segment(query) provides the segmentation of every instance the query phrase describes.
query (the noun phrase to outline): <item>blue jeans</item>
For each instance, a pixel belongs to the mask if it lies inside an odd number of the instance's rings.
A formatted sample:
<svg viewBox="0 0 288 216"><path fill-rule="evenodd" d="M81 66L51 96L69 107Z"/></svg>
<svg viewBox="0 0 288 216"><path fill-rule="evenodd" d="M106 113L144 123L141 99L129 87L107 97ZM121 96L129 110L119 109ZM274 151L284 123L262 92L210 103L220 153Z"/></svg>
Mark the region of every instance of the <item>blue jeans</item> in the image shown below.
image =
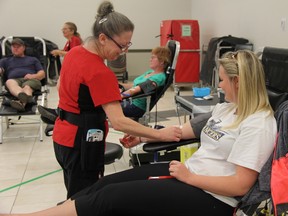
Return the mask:
<svg viewBox="0 0 288 216"><path fill-rule="evenodd" d="M129 102L121 102L121 107L122 105L123 112L126 117L130 117L139 118L143 116L145 112L145 111L138 107L133 104L129 104ZM125 104L126 103L128 104Z"/></svg>

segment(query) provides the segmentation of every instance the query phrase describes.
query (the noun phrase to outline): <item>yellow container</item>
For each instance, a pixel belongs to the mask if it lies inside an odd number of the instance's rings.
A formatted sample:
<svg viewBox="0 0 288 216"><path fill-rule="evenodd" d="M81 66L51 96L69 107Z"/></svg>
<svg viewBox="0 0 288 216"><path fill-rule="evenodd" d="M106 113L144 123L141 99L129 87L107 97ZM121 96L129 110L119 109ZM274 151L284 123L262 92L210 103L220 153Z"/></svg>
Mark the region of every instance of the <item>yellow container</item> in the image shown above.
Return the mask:
<svg viewBox="0 0 288 216"><path fill-rule="evenodd" d="M188 158L190 158L194 152L198 150L199 146L199 143L192 143L194 144L190 144L183 146L180 147L180 160L183 164Z"/></svg>

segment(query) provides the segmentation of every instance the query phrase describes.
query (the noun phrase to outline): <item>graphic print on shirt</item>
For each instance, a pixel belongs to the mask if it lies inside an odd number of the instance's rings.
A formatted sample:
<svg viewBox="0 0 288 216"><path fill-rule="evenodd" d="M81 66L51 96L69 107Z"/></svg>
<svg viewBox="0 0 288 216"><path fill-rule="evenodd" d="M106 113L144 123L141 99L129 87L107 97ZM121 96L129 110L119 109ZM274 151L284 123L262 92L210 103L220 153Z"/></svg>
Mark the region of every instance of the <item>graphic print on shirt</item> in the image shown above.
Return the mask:
<svg viewBox="0 0 288 216"><path fill-rule="evenodd" d="M207 136L216 141L217 141L225 134L220 130L221 126L219 125L222 121L220 119L216 121L216 120L213 119L209 121L203 129L203 131Z"/></svg>

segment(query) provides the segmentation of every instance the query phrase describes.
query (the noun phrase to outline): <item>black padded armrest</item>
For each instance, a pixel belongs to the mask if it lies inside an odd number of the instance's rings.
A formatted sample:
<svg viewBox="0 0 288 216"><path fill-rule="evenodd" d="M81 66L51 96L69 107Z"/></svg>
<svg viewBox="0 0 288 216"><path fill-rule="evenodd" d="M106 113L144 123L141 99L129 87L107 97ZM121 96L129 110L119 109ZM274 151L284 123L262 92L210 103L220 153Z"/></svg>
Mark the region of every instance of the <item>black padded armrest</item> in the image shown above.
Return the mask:
<svg viewBox="0 0 288 216"><path fill-rule="evenodd" d="M152 95L156 92L154 91L152 91L148 93L139 93L139 94L124 98L122 99L125 100L129 100L130 98L133 99L144 98Z"/></svg>
<svg viewBox="0 0 288 216"><path fill-rule="evenodd" d="M179 142L160 142L148 143L143 145L143 150L146 152L155 152L165 150L170 151L176 149L178 147L189 144L193 143L200 142L200 139L196 138L192 139L184 140L180 140Z"/></svg>

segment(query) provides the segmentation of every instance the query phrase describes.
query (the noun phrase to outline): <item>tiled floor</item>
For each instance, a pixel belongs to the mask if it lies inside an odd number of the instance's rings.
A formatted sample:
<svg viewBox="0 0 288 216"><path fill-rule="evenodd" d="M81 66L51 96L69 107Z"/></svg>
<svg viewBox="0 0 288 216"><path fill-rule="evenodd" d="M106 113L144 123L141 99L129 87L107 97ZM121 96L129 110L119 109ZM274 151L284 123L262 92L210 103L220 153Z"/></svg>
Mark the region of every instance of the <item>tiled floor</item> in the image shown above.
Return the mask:
<svg viewBox="0 0 288 216"><path fill-rule="evenodd" d="M0 144L0 213L9 213L30 212L43 209L54 206L59 202L65 200L66 192L63 182L62 172L55 158L52 143L52 138L44 135L44 139L41 143L38 138L24 138L4 139L3 144ZM171 87L159 102L157 107L158 113L158 124L167 125L173 125L179 122L176 116L174 98L174 93ZM38 133L38 126L29 124L31 125L13 125L8 129L4 128L4 136L19 135L19 136L30 135L34 133ZM131 168L129 165L129 157L128 150L124 148L124 156L118 161L105 167L105 174L112 173ZM48 96L48 106L52 107L56 107L58 99L56 87L50 87L50 93ZM118 139L123 135L122 133L111 129L107 141L118 143ZM191 94L191 88L185 88L184 94ZM161 117L161 110L163 114ZM167 111L169 114L167 118Z"/></svg>

